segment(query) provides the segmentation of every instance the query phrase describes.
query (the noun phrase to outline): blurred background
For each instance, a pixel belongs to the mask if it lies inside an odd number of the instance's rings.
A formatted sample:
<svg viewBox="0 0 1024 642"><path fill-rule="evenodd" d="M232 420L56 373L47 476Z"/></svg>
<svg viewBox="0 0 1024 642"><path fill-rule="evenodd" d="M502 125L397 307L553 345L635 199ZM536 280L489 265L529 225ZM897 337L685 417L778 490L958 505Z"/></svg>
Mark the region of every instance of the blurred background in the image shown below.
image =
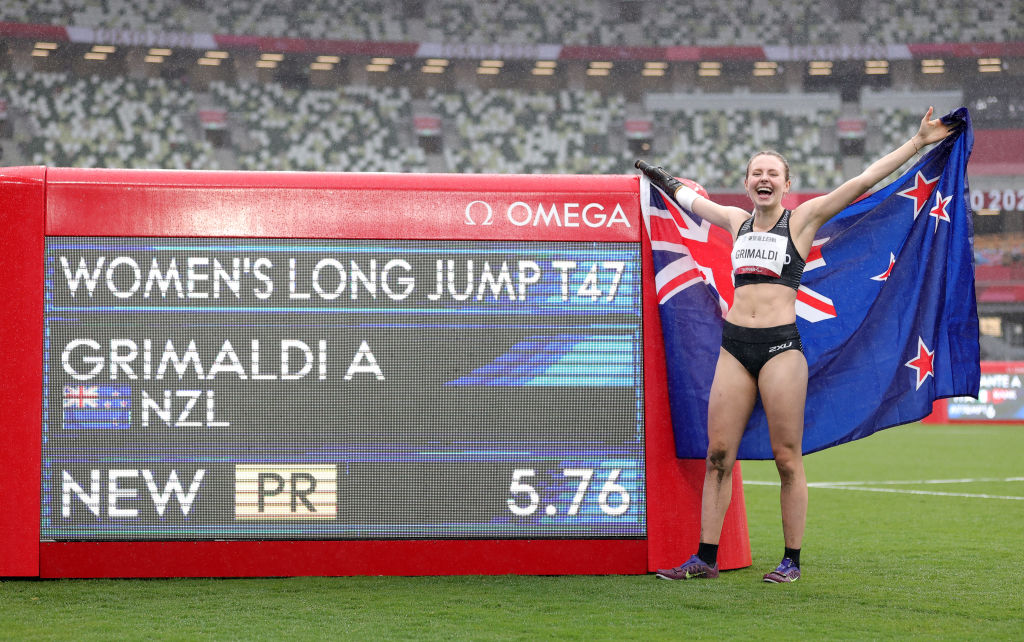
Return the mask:
<svg viewBox="0 0 1024 642"><path fill-rule="evenodd" d="M255 170L587 174L628 174L639 156L704 184L712 194L741 193L744 164L754 151L777 148L790 159L794 192L825 192L911 136L929 104L941 114L963 105L970 108L977 138L969 167L983 360L1024 360L1024 4L1018 0L867 0L770 2L766 0L701 0L676 4L643 0L519 0L304 0L4 0L0 9L0 164L87 167Z"/></svg>

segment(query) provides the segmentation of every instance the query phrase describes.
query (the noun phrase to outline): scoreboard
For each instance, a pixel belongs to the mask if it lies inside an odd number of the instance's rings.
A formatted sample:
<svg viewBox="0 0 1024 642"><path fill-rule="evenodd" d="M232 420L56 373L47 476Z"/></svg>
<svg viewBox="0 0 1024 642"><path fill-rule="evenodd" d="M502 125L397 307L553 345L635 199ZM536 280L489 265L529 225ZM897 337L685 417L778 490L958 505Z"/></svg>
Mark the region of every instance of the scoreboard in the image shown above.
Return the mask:
<svg viewBox="0 0 1024 642"><path fill-rule="evenodd" d="M111 577L503 573L640 573L676 564L697 544L703 461L675 459L659 319L635 176L497 176L117 170L32 167L0 169L4 317L0 330L0 550L0 576ZM751 563L741 483L736 484L721 538L720 567L737 568Z"/></svg>
<svg viewBox="0 0 1024 642"><path fill-rule="evenodd" d="M639 250L636 244L498 241L336 241L318 240L48 237L46 241L42 519L43 539L139 539L642 537L645 533L644 455Z"/></svg>

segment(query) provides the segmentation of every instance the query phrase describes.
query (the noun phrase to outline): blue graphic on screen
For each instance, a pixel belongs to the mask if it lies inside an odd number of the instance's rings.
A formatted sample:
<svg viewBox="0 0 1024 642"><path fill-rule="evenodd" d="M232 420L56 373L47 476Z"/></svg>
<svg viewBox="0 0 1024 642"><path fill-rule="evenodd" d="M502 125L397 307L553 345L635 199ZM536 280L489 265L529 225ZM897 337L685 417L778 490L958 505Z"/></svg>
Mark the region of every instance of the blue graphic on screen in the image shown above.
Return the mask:
<svg viewBox="0 0 1024 642"><path fill-rule="evenodd" d="M532 337L513 346L511 350L494 361L450 383L450 385L569 386L621 386L632 387L636 385L633 338L629 335L563 335L555 337Z"/></svg>
<svg viewBox="0 0 1024 642"><path fill-rule="evenodd" d="M46 240L42 508L42 540L525 538L620 538L645 536L644 437L639 245L610 243L100 238L50 238Z"/></svg>

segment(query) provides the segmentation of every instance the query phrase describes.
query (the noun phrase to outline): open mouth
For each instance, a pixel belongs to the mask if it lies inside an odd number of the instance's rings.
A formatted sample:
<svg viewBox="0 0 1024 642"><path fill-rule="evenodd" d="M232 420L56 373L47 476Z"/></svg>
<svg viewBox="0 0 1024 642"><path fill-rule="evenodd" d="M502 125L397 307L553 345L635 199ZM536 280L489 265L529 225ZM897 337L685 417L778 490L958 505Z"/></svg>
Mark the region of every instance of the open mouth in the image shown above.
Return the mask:
<svg viewBox="0 0 1024 642"><path fill-rule="evenodd" d="M770 196L773 194L773 190L768 187L758 187L756 193L760 196Z"/></svg>

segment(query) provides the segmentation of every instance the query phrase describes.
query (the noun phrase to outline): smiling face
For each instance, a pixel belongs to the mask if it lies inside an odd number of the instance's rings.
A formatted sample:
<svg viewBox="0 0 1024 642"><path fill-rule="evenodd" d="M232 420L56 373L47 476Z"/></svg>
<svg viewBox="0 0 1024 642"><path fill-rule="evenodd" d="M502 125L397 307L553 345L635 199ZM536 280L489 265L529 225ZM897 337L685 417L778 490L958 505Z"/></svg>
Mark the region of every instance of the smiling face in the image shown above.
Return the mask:
<svg viewBox="0 0 1024 642"><path fill-rule="evenodd" d="M748 164L745 182L745 189L755 206L761 209L770 209L780 205L783 197L789 190L791 185L788 164L782 156L774 152L760 152L753 157Z"/></svg>

